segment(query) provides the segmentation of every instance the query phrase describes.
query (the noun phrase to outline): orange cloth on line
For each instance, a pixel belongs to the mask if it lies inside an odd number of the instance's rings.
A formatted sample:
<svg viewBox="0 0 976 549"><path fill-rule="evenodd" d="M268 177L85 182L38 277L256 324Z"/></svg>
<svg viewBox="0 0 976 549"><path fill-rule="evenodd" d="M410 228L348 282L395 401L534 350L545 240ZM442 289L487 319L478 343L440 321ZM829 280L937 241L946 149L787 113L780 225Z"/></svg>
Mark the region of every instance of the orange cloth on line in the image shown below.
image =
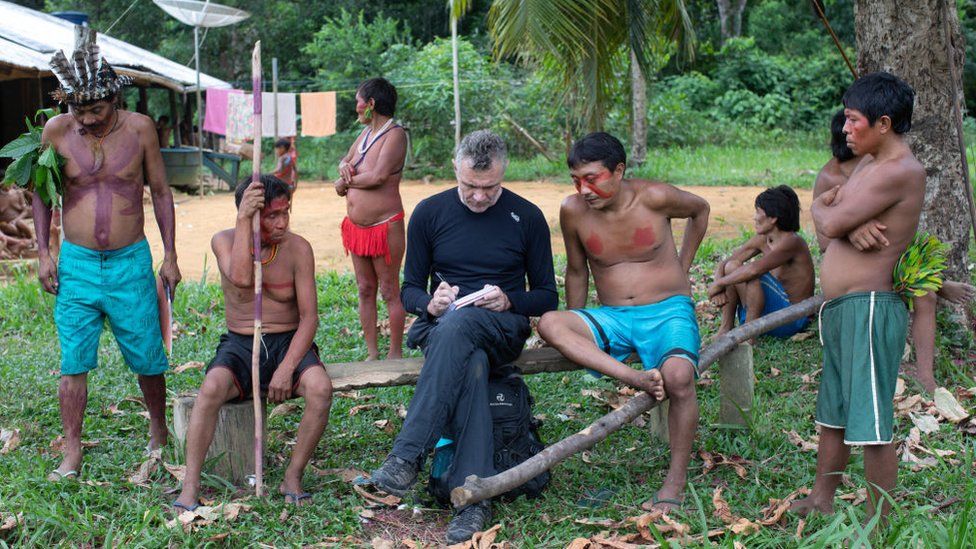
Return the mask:
<svg viewBox="0 0 976 549"><path fill-rule="evenodd" d="M300 93L301 121L301 131L303 136L323 137L332 135L336 133L336 92L330 92Z"/></svg>
<svg viewBox="0 0 976 549"><path fill-rule="evenodd" d="M354 223L346 216L343 220L341 226L341 233L344 247L347 254L351 253L363 257L376 257L383 256L387 265L393 263L389 248L388 239L388 228L391 223L403 220L406 214L402 211L388 219L371 226L361 226Z"/></svg>

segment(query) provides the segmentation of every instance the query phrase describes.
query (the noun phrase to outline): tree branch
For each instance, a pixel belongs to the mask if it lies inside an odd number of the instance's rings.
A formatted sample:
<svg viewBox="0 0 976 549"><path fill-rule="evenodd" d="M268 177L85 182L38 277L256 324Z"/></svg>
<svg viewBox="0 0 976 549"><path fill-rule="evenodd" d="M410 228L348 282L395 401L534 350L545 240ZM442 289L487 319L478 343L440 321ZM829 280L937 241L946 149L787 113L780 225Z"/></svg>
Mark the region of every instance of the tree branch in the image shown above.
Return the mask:
<svg viewBox="0 0 976 549"><path fill-rule="evenodd" d="M482 479L474 475L468 476L463 485L452 490L451 497L454 507L461 508L503 494L537 476L572 455L592 447L623 426L629 423L645 412L657 406L658 402L645 392L640 392L621 407L602 417L581 431L549 446L536 455L517 466L490 477ZM719 358L730 351L741 342L757 336L770 330L816 312L824 301L823 295L817 295L801 302L738 327L717 338L701 352L698 368L699 373L705 370Z"/></svg>

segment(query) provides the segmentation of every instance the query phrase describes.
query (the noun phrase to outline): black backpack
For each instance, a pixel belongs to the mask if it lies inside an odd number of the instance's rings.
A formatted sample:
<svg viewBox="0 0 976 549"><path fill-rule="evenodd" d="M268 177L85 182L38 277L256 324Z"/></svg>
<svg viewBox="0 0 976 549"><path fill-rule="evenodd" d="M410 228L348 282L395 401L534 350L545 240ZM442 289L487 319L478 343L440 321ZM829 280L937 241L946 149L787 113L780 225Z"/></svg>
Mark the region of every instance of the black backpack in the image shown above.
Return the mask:
<svg viewBox="0 0 976 549"><path fill-rule="evenodd" d="M528 388L517 370L513 373L488 380L489 402L493 423L494 447L494 467L498 473L510 469L538 453L546 447L537 433L541 422L534 418L531 411L533 400ZM446 476L453 458L453 444L438 444L434 452L428 491L441 503L449 503L450 497ZM546 471L522 485L502 495L501 500L510 501L523 494L530 499L540 497L550 480L550 471Z"/></svg>

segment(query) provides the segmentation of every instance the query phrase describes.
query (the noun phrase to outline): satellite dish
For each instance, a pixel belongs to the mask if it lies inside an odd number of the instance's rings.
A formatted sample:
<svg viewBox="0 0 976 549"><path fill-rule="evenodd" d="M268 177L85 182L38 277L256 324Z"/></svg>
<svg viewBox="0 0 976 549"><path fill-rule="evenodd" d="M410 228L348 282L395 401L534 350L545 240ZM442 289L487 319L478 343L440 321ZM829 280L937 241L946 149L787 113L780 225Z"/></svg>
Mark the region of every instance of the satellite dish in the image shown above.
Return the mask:
<svg viewBox="0 0 976 549"><path fill-rule="evenodd" d="M242 10L206 1L190 0L152 0L168 14L185 24L197 27L221 27L237 23L249 17L249 13Z"/></svg>
<svg viewBox="0 0 976 549"><path fill-rule="evenodd" d="M199 152L199 165L203 167L203 143L202 139L203 115L200 87L200 75L199 28L222 27L237 23L249 17L250 13L242 10L218 4L212 3L208 0L203 1L195 0L152 0L155 4L168 14L183 23L192 26L194 30L194 56L196 72L196 98L198 119L197 132ZM203 195L203 188L201 183L200 192L201 199Z"/></svg>

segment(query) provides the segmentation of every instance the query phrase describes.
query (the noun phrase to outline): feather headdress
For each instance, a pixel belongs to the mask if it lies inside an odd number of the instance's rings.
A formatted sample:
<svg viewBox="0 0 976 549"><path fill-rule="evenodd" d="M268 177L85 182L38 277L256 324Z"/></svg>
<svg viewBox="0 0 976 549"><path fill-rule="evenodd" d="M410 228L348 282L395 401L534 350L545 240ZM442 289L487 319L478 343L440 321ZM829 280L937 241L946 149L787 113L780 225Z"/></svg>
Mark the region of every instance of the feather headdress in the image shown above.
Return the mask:
<svg viewBox="0 0 976 549"><path fill-rule="evenodd" d="M50 62L54 74L62 86L53 92L52 96L60 102L75 103L84 103L98 100L115 94L125 86L131 83L131 78L116 73L104 58L99 58L100 50L96 42L96 32L87 26L75 26L75 48L70 61L61 49L55 53Z"/></svg>

